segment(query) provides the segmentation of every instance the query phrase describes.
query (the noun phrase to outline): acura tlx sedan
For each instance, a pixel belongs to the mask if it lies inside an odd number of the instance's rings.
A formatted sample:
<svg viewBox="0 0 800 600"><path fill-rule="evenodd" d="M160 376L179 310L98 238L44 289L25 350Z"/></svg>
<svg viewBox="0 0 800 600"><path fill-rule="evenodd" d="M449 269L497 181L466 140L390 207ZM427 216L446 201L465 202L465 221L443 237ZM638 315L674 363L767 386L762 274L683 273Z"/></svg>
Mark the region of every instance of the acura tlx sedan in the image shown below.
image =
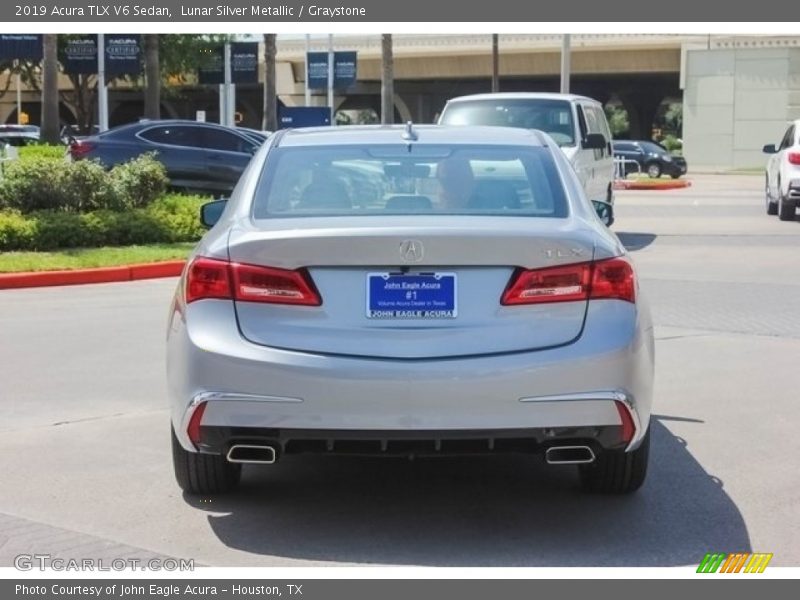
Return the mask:
<svg viewBox="0 0 800 600"><path fill-rule="evenodd" d="M204 205L202 219L211 228L190 257L174 298L168 329L168 367L175 475L180 486L189 494L222 493L237 485L244 464L270 464L296 453L414 456L524 452L541 454L547 463L576 465L585 490L626 494L640 488L647 470L654 357L652 323L626 251L585 196L570 165L552 139L539 131L503 128L415 126L361 127L290 130L275 133L254 157L229 200Z"/></svg>

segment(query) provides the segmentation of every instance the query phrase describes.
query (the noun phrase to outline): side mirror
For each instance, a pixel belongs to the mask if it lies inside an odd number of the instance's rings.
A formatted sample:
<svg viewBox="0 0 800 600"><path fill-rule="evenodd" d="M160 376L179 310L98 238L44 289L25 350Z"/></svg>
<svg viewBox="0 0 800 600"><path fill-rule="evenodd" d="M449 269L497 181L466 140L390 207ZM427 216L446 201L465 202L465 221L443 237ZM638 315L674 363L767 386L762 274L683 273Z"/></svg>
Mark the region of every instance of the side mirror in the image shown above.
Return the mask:
<svg viewBox="0 0 800 600"><path fill-rule="evenodd" d="M607 142L605 138L602 134L596 133L589 133L586 137L582 142L582 149L602 149L606 148Z"/></svg>
<svg viewBox="0 0 800 600"><path fill-rule="evenodd" d="M223 198L205 204L201 206L200 220L205 227L210 228L214 226L219 220L227 204L228 198Z"/></svg>
<svg viewBox="0 0 800 600"><path fill-rule="evenodd" d="M601 221L609 228L614 223L613 206L607 202L592 200L593 207Z"/></svg>
<svg viewBox="0 0 800 600"><path fill-rule="evenodd" d="M770 144L763 146L763 153L770 154L774 154L778 152L777 147L773 144Z"/></svg>

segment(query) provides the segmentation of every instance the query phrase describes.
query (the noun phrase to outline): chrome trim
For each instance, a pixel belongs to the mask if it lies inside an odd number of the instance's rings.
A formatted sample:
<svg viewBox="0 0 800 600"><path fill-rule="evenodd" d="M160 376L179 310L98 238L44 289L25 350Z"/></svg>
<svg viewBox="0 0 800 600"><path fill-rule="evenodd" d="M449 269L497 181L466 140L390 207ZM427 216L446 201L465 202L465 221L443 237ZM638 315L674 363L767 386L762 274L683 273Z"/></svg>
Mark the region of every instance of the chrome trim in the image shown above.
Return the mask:
<svg viewBox="0 0 800 600"><path fill-rule="evenodd" d="M588 464L594 462L596 458L596 456L591 448L587 446L552 446L545 451L545 459L548 464L558 464L562 465L573 464ZM559 450L585 450L589 453L589 458L585 460L561 461L551 461L549 457L551 452Z"/></svg>
<svg viewBox="0 0 800 600"><path fill-rule="evenodd" d="M192 404L198 404L204 401L243 401L266 402L295 403L303 402L302 398L289 397L242 393L228 392L204 392L196 395L192 400Z"/></svg>
<svg viewBox="0 0 800 600"><path fill-rule="evenodd" d="M520 398L519 402L561 402L594 400L599 401L608 401L619 402L625 406L631 415L634 427L634 434L625 450L629 452L637 448L645 434L638 412L631 396L621 391L598 391L594 392L583 392L545 396L528 397Z"/></svg>
<svg viewBox="0 0 800 600"><path fill-rule="evenodd" d="M277 454L273 446L258 445L236 444L231 447L226 455L226 460L231 463L240 464L272 464L276 462ZM259 460L251 459L245 460L232 458L231 456L235 449L253 449L271 452L271 459L265 460Z"/></svg>

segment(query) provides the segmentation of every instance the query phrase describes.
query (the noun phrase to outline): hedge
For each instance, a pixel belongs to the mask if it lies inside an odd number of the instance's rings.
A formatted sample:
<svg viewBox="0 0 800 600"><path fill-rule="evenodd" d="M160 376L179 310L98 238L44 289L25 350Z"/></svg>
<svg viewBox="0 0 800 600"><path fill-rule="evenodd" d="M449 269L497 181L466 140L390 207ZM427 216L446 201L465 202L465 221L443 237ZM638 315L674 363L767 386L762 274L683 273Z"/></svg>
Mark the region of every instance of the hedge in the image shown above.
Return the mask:
<svg viewBox="0 0 800 600"><path fill-rule="evenodd" d="M123 212L104 209L81 213L52 210L39 210L26 214L14 209L0 210L0 251L25 250L51 250L59 248L111 246L156 243L186 242L199 240L205 231L199 219L200 206L210 199L203 197L171 194L154 201L144 208L136 208Z"/></svg>
<svg viewBox="0 0 800 600"><path fill-rule="evenodd" d="M106 171L98 162L86 160L71 162L64 159L63 154L58 160L49 155L53 147L35 147L49 149L30 154L6 165L0 183L0 209L14 209L22 213L45 210L58 210L66 212L81 213L102 209L113 210L125 210L146 206L165 193L169 182L163 165L151 155L143 155Z"/></svg>

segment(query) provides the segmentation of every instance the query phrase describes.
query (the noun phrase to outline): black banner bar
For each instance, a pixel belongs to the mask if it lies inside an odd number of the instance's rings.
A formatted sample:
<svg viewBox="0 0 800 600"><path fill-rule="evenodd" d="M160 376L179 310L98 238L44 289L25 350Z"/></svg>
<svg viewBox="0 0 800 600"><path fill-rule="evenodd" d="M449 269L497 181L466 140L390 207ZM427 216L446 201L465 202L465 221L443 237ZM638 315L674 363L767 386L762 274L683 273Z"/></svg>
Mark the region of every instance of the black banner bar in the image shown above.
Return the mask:
<svg viewBox="0 0 800 600"><path fill-rule="evenodd" d="M27 4L15 1L0 3L0 22L14 23L83 22L228 22L251 23L322 22L340 23L377 22L441 22L480 23L503 22L640 22L652 20L653 16L640 0L574 0L570 2L521 2L517 0L494 0L490 3L472 2L433 2L426 0L315 0L254 1L250 0L150 0L142 3L132 2L106 3L102 0L39 0ZM669 22L773 22L778 19L787 24L786 34L796 29L790 22L800 20L800 3L783 0L731 0L721 3L717 0L670 0L660 16Z"/></svg>

